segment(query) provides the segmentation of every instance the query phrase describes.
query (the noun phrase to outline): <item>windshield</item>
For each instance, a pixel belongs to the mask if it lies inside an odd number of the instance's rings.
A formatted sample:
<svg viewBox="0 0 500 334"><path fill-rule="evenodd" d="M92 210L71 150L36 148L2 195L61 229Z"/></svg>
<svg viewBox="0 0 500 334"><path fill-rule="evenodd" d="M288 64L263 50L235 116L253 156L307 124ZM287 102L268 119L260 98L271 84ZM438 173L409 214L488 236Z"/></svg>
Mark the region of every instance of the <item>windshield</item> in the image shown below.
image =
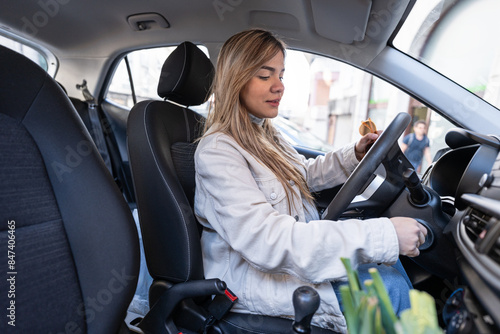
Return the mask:
<svg viewBox="0 0 500 334"><path fill-rule="evenodd" d="M422 0L416 2L407 19L398 33L394 40L394 46L444 75L498 108L500 107L500 45L498 35L500 28L500 21L498 17L500 10L500 0L460 0L456 1L442 0Z"/></svg>

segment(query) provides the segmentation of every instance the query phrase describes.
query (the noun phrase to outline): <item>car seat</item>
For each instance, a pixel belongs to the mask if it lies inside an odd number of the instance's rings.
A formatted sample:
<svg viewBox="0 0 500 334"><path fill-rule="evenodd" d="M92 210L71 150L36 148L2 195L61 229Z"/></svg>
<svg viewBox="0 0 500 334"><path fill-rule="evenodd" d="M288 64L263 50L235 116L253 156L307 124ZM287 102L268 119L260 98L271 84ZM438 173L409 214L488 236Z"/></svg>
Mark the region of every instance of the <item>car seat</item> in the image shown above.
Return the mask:
<svg viewBox="0 0 500 334"><path fill-rule="evenodd" d="M206 55L194 43L184 42L177 47L166 60L162 68L158 86L158 94L167 101L148 100L137 103L130 112L127 128L129 156L148 270L154 280L150 290L150 311L139 326L148 333L204 332L211 317L208 294L224 294L224 286L217 280L204 280L199 226L193 212L195 181L194 153L196 148L196 140L201 134L204 117L185 106L196 106L205 102L214 76L214 67ZM209 330L216 333L290 333L292 329L292 320L258 315L240 314L229 312ZM326 330L315 328L312 333L333 333Z"/></svg>
<svg viewBox="0 0 500 334"><path fill-rule="evenodd" d="M43 69L21 54L0 46L0 196L0 243L5 254L9 251L9 261L4 257L0 264L1 272L11 280L2 279L0 283L2 294L0 305L4 313L0 326L0 332L41 333L79 332L84 333L118 333L123 326L127 309L135 291L139 266L139 248L137 231L131 212L105 166L81 120L63 90Z"/></svg>

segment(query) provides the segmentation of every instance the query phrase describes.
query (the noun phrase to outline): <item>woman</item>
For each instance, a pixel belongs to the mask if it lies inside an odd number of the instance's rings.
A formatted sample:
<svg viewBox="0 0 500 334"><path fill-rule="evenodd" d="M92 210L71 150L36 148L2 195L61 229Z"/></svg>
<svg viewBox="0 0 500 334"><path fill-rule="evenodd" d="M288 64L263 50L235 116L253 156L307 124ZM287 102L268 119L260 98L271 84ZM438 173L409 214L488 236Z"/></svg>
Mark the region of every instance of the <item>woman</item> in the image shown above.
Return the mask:
<svg viewBox="0 0 500 334"><path fill-rule="evenodd" d="M418 246L424 241L426 230L413 219L400 217L359 220L331 221L320 220L311 193L343 183L363 156L367 146L377 139L378 134L367 134L356 143L314 159L306 160L289 145L272 125L271 119L278 115L278 106L284 90L283 84L285 45L269 31L254 29L235 34L223 45L218 60L215 80L213 85L214 105L207 118L204 135L200 141L195 155L196 179L195 212L203 228L202 245L206 278L222 278L240 299L231 311L293 318L292 296L294 289L305 284L314 285L321 298L321 304L313 319L313 324L323 327L345 332L346 326L332 282L346 281L346 273L339 257L349 257L355 266L370 263L396 264L399 254L414 256L419 255ZM380 265L385 277L396 285L393 301L400 309L408 307L408 285L404 277L392 267Z"/></svg>

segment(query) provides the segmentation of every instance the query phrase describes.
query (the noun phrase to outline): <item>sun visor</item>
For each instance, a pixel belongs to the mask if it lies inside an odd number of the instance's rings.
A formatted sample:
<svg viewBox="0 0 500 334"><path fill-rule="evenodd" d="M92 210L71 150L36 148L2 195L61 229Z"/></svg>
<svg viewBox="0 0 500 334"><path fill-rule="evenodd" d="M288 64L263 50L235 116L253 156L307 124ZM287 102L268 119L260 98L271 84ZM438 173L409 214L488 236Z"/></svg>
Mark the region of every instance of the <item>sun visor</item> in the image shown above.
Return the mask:
<svg viewBox="0 0 500 334"><path fill-rule="evenodd" d="M364 39L373 0L311 0L312 10L314 21L315 29L318 34L326 38L347 44L351 44L355 41L361 41ZM336 4L332 6L332 1Z"/></svg>

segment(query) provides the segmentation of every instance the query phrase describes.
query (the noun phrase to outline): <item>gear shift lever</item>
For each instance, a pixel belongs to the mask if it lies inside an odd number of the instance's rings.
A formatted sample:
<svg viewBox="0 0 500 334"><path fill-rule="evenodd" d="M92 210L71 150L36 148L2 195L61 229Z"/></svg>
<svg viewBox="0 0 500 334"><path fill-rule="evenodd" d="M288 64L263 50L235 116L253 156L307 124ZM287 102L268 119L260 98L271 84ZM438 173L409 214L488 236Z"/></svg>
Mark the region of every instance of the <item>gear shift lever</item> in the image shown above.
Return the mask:
<svg viewBox="0 0 500 334"><path fill-rule="evenodd" d="M413 204L420 206L427 204L429 200L429 194L425 191L417 174L414 169L408 168L402 175L404 182L410 193L410 198Z"/></svg>
<svg viewBox="0 0 500 334"><path fill-rule="evenodd" d="M311 287L307 286L301 286L294 291L293 298L293 304L295 312L295 320L292 325L293 329L293 333L307 334L311 333L311 328L310 326L312 317L318 308L320 303L320 299L319 295L316 290Z"/></svg>

